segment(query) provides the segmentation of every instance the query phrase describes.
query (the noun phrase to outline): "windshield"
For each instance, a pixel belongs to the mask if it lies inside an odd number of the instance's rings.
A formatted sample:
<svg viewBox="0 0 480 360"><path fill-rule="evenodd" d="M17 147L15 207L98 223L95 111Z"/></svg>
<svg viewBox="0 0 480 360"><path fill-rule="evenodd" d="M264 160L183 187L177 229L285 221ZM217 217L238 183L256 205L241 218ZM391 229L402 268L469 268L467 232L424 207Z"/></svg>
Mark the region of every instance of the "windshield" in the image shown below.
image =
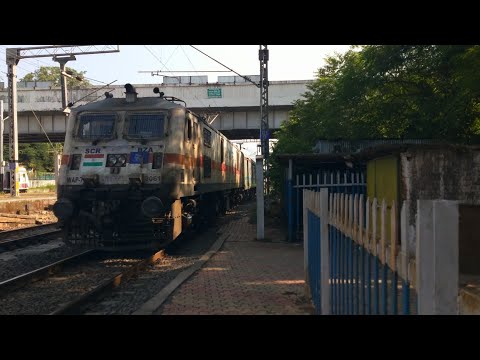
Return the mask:
<svg viewBox="0 0 480 360"><path fill-rule="evenodd" d="M78 136L83 139L97 139L112 138L115 123L116 115L113 113L89 113L85 114L80 114Z"/></svg>
<svg viewBox="0 0 480 360"><path fill-rule="evenodd" d="M127 136L133 138L163 138L164 134L164 123L165 113L135 113L133 114L129 114L128 119L128 129Z"/></svg>

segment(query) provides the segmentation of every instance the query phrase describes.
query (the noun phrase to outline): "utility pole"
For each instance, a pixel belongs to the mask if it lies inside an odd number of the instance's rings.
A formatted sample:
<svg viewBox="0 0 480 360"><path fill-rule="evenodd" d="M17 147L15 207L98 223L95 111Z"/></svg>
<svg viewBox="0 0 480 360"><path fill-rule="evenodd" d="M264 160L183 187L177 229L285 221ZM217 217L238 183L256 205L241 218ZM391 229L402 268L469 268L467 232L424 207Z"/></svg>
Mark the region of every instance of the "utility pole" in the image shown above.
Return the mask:
<svg viewBox="0 0 480 360"><path fill-rule="evenodd" d="M269 146L268 113L268 65L269 53L266 45L260 45L259 49L260 71L260 82L259 86L260 90L260 144L257 148L256 165L256 183L257 187L256 191L257 205L257 239L261 241L264 237L264 218L265 202L268 201L268 168Z"/></svg>
<svg viewBox="0 0 480 360"><path fill-rule="evenodd" d="M51 46L20 48L6 48L6 63L8 67L8 86L9 108L10 127L9 140L9 147L10 151L9 158L10 180L10 193L12 197L19 197L18 167L18 129L17 106L17 82L16 67L19 61L26 58L53 57L54 61L62 56L66 56L70 58L75 55L82 55L119 52L119 45L91 45L83 46L61 45L49 45ZM66 106L66 93L62 92L62 102L64 99L64 106Z"/></svg>
<svg viewBox="0 0 480 360"><path fill-rule="evenodd" d="M0 180L1 192L3 192L4 171L4 162L3 158L4 158L3 148L3 144L4 124L4 119L3 114L4 116L4 111L3 100L0 100L0 166L1 164L0 171Z"/></svg>
<svg viewBox="0 0 480 360"><path fill-rule="evenodd" d="M63 109L67 108L68 95L67 92L67 85L66 76L63 74L66 74L65 64L69 61L73 61L77 58L73 55L71 55L67 57L60 57L54 56L53 59L54 61L59 62L60 68L61 78L60 76L61 85L62 101L62 105Z"/></svg>
<svg viewBox="0 0 480 360"><path fill-rule="evenodd" d="M18 165L18 129L17 106L17 77L16 73L17 71L16 66L20 59L16 56L16 49L8 48L6 50L6 61L8 68L8 86L9 108L10 127L9 136L9 158L10 180L10 193L12 197L19 197Z"/></svg>
<svg viewBox="0 0 480 360"><path fill-rule="evenodd" d="M264 180L263 184L264 188L264 193L266 196L266 200L268 199L269 189L269 140L270 136L269 132L268 111L268 88L269 84L268 79L268 70L269 50L267 49L267 45L260 45L259 53L260 67L260 109L261 125L260 132L261 148L264 161L263 160Z"/></svg>

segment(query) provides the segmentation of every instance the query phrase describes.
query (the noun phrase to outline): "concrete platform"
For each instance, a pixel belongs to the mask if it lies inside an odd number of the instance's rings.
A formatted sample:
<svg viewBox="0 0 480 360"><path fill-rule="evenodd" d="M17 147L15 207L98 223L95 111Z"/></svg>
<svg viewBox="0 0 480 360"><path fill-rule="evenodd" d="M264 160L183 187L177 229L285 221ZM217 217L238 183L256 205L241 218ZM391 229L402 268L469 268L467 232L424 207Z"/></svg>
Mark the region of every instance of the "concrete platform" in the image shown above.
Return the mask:
<svg viewBox="0 0 480 360"><path fill-rule="evenodd" d="M0 212L5 213L9 213L14 214L18 212L29 211L40 211L44 210L55 203L57 199L57 194L22 194L18 197L11 197L9 194L5 195L3 193L0 197Z"/></svg>
<svg viewBox="0 0 480 360"><path fill-rule="evenodd" d="M157 304L157 309L152 313L158 315L244 315L304 315L313 314L313 306L305 299L304 286L303 248L301 244L284 243L285 235L279 226L267 225L265 233L270 241L255 241L256 225L249 223L249 213L253 210L255 203L239 206L234 210L233 219L219 229L219 237L226 237L223 245L197 272L181 284L164 302Z"/></svg>

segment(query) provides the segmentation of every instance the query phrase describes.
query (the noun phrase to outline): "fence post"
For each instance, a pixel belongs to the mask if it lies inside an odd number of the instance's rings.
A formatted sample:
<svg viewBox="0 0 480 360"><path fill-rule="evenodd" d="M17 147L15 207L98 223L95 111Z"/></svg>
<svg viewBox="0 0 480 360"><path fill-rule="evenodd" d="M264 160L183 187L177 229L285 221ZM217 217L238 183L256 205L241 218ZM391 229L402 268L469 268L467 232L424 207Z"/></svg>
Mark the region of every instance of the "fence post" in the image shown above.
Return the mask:
<svg viewBox="0 0 480 360"><path fill-rule="evenodd" d="M458 250L459 246L458 231L459 224L458 205L456 201L439 200L433 201L417 200L417 255L416 267L417 271L418 313L422 315L453 315L458 314L458 285L459 267Z"/></svg>
<svg viewBox="0 0 480 360"><path fill-rule="evenodd" d="M329 222L328 195L328 188L323 188L320 192L320 211L321 241L320 247L321 261L321 315L330 315L330 261L329 238L329 233L328 226Z"/></svg>
<svg viewBox="0 0 480 360"><path fill-rule="evenodd" d="M256 240L264 240L264 201L263 178L263 155L256 155L256 180L257 184L256 191L256 197L257 205L256 209L257 213L257 235Z"/></svg>
<svg viewBox="0 0 480 360"><path fill-rule="evenodd" d="M293 241L293 160L289 158L289 165L287 177L287 200L288 220L288 241Z"/></svg>
<svg viewBox="0 0 480 360"><path fill-rule="evenodd" d="M304 257L304 261L305 286L306 290L307 298L311 298L311 293L309 287L309 279L308 270L309 266L308 261L308 216L307 207L309 204L308 200L310 192L311 191L305 190L302 191L303 197L303 229L304 227L303 236Z"/></svg>

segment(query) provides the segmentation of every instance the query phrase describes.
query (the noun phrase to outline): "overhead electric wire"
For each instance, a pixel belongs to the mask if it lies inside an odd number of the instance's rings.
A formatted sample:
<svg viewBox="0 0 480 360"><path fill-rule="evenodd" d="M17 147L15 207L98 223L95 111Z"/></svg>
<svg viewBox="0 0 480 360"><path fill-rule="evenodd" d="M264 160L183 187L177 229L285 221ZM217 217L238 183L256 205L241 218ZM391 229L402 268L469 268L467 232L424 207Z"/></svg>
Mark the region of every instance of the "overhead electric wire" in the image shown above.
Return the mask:
<svg viewBox="0 0 480 360"><path fill-rule="evenodd" d="M48 135L41 123L33 109L30 102L30 107L32 112L39 124L39 125L46 136L55 153L57 153L57 150L55 148Z"/></svg>
<svg viewBox="0 0 480 360"><path fill-rule="evenodd" d="M258 87L260 87L260 84L258 84L251 80L249 77L245 76L242 75L225 65L219 61L210 56L204 52L200 50L194 46L192 45L188 45L190 46L199 52L208 57L214 61L228 69L233 72L239 76L243 78L247 81L250 82Z"/></svg>
<svg viewBox="0 0 480 360"><path fill-rule="evenodd" d="M163 67L170 71L170 69L153 53L145 44L144 46L154 57ZM193 95L203 106L203 107L207 108L206 104L200 99L195 95ZM172 76L175 77L180 80L178 76ZM161 71L164 69L160 70Z"/></svg>
<svg viewBox="0 0 480 360"><path fill-rule="evenodd" d="M111 82L102 87L101 87L98 89L97 89L81 98L74 102L72 102L72 106L76 103L80 101L94 93L105 88L113 83L117 81L118 80L115 80Z"/></svg>
<svg viewBox="0 0 480 360"><path fill-rule="evenodd" d="M191 65L192 67L198 75L200 75L199 72L196 71L195 67L186 53L182 45L181 48L185 56ZM216 107L219 107L214 98L212 98L213 101Z"/></svg>
<svg viewBox="0 0 480 360"><path fill-rule="evenodd" d="M147 46L148 45L144 45L144 46L160 64L164 67L168 69L164 63L157 57L157 55L152 52Z"/></svg>
<svg viewBox="0 0 480 360"><path fill-rule="evenodd" d="M165 66L166 66L174 54L177 50L180 45L177 45L177 46L171 54L169 58L167 60L165 64Z"/></svg>

